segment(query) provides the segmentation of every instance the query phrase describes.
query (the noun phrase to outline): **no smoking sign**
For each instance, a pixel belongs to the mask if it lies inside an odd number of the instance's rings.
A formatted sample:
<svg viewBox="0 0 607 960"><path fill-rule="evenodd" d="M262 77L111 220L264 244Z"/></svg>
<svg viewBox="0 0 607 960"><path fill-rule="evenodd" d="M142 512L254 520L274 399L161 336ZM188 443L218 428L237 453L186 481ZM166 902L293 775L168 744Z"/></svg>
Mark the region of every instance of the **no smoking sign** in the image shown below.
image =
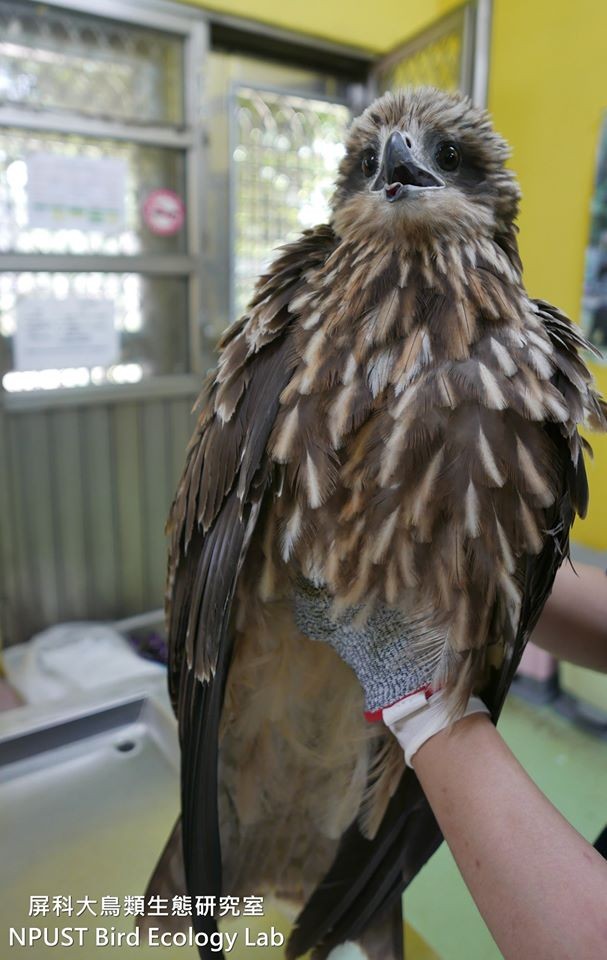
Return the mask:
<svg viewBox="0 0 607 960"><path fill-rule="evenodd" d="M183 226L185 218L185 208L182 198L172 190L162 188L152 191L147 197L143 206L143 216L145 224L153 234L161 236L170 236L176 234Z"/></svg>

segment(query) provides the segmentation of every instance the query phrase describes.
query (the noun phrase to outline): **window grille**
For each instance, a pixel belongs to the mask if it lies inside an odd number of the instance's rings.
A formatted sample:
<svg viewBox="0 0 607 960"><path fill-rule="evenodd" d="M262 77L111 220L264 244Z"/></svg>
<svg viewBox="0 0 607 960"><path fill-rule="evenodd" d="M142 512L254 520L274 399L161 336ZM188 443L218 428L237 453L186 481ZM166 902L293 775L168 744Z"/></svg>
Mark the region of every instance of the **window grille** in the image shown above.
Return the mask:
<svg viewBox="0 0 607 960"><path fill-rule="evenodd" d="M459 17L457 22L441 35L429 41L418 49L413 49L410 54L390 64L380 75L380 85L382 90L402 88L408 86L429 85L450 91L459 89L461 81L461 66L463 47L462 23Z"/></svg>
<svg viewBox="0 0 607 960"><path fill-rule="evenodd" d="M32 109L71 111L76 114L143 124L148 123L178 124L184 121L184 45L181 37L139 26L133 27L117 22L41 5L5 2L0 5L0 47L3 65L0 77L0 103Z"/></svg>
<svg viewBox="0 0 607 960"><path fill-rule="evenodd" d="M234 127L231 170L233 179L234 201L232 206L234 247L234 293L233 316L241 315L251 297L254 282L273 257L277 246L296 238L304 229L326 221L329 214L329 203L339 162L343 154L343 142L351 114L345 105L273 91L241 87L236 90L233 107Z"/></svg>
<svg viewBox="0 0 607 960"><path fill-rule="evenodd" d="M379 62L374 72L375 86L378 92L405 87L411 85L429 85L450 91L459 89L470 95L478 106L486 105L492 5L492 0L470 0L393 51Z"/></svg>

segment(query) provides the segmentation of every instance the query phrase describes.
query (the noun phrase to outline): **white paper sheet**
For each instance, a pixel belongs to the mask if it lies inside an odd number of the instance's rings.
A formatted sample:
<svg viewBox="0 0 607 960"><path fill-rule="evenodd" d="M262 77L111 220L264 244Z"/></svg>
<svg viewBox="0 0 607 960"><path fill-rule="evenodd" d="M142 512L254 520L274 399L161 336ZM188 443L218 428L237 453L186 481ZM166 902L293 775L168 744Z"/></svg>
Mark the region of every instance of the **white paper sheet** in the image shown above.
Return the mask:
<svg viewBox="0 0 607 960"><path fill-rule="evenodd" d="M22 299L17 306L17 327L14 339L14 369L20 370L61 369L77 367L108 366L118 359L120 350L119 333L115 327L115 309L113 301L71 297L63 300L31 297Z"/></svg>
<svg viewBox="0 0 607 960"><path fill-rule="evenodd" d="M28 181L27 186L29 226L50 229L67 229L96 230L108 233L123 229L125 225L125 205L127 166L124 160L114 157L94 158L54 154L36 153L27 158Z"/></svg>

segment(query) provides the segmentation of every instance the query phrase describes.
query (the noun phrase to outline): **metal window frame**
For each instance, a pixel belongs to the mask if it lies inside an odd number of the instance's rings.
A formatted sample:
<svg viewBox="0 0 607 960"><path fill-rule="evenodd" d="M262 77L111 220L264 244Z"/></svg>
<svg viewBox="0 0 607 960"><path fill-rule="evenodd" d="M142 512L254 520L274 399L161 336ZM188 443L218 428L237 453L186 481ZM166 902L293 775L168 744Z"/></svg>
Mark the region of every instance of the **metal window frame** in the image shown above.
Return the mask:
<svg viewBox="0 0 607 960"><path fill-rule="evenodd" d="M466 5L462 62L468 73L465 78L467 90L474 104L479 107L486 108L488 101L491 38L493 6L492 0L476 0Z"/></svg>
<svg viewBox="0 0 607 960"><path fill-rule="evenodd" d="M129 126L124 124L84 117L79 118L70 113L64 114L60 111L50 110L44 112L23 110L12 107L0 106L0 126L42 132L51 132L73 134L90 137L132 142L141 145L149 146L187 148L194 144L194 136L189 132L164 127L148 126Z"/></svg>

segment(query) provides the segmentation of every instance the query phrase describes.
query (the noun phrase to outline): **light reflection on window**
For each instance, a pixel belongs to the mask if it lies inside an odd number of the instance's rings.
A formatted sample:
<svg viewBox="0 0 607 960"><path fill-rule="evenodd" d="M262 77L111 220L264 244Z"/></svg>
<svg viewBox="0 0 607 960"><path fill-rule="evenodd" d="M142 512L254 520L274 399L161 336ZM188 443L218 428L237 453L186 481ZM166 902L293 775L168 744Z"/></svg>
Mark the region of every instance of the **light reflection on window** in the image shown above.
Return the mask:
<svg viewBox="0 0 607 960"><path fill-rule="evenodd" d="M144 371L142 365L137 363L111 365L109 368L97 367L89 369L85 367L28 371L12 371L5 374L2 380L2 386L8 393L13 393L36 390L53 390L61 388L81 387L106 383L119 384L131 384L139 382L143 377Z"/></svg>

